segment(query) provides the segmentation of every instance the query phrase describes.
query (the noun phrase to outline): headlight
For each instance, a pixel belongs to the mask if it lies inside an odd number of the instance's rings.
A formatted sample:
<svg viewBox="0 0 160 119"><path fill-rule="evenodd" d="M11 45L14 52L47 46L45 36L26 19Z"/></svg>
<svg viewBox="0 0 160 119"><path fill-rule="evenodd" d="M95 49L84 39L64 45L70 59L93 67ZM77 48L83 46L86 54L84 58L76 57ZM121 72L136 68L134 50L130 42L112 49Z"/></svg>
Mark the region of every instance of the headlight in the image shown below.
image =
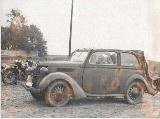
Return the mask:
<svg viewBox="0 0 160 119"><path fill-rule="evenodd" d="M48 69L46 67L42 67L41 69L40 67L40 75L43 76L47 74L48 73Z"/></svg>

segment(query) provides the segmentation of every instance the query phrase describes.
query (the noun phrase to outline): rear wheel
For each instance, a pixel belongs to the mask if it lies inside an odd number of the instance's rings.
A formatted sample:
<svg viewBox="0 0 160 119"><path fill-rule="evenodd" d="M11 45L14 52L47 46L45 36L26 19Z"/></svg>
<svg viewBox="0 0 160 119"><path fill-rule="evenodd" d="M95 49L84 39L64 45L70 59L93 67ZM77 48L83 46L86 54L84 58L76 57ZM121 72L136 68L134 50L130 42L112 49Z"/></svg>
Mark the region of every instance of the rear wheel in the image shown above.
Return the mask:
<svg viewBox="0 0 160 119"><path fill-rule="evenodd" d="M46 89L45 98L46 103L50 106L62 106L66 105L69 101L71 96L72 96L72 90L68 84L67 82L63 81L58 81L54 82L50 85L49 86L47 90Z"/></svg>
<svg viewBox="0 0 160 119"><path fill-rule="evenodd" d="M13 69L6 69L4 72L2 79L3 83L6 84L15 84L16 82L16 76L13 71Z"/></svg>
<svg viewBox="0 0 160 119"><path fill-rule="evenodd" d="M143 98L144 92L144 88L142 84L143 83L141 83L137 81L133 82L128 86L126 97L126 98L128 102L128 103L132 104L136 104L141 103Z"/></svg>

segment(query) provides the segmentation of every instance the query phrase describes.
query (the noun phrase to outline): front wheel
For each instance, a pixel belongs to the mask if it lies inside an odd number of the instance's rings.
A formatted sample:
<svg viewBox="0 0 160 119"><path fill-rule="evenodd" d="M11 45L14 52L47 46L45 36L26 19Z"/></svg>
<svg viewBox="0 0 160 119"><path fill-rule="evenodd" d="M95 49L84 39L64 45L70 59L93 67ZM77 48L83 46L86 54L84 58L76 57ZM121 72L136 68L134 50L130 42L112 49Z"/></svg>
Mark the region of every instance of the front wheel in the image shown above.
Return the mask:
<svg viewBox="0 0 160 119"><path fill-rule="evenodd" d="M141 103L143 98L144 92L144 88L142 84L143 83L141 83L137 81L136 82L132 82L128 87L127 91L126 98L128 102L128 103L132 104L136 104Z"/></svg>
<svg viewBox="0 0 160 119"><path fill-rule="evenodd" d="M58 81L54 82L50 85L49 86L47 90L46 89L45 98L46 103L50 106L57 106L57 107L66 105L69 101L71 96L72 96L72 90L68 84L67 82L63 81Z"/></svg>

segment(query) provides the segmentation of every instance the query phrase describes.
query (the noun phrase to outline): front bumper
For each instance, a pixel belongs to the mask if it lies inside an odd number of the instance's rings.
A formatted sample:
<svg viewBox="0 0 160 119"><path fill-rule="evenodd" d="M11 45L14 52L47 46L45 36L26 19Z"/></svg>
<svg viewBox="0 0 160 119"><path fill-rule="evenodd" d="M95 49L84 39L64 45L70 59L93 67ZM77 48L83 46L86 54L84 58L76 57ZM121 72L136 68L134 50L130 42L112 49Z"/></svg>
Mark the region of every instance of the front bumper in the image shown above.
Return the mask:
<svg viewBox="0 0 160 119"><path fill-rule="evenodd" d="M21 84L26 90L31 92L34 93L41 93L41 90L33 87L32 86L28 86L25 84Z"/></svg>

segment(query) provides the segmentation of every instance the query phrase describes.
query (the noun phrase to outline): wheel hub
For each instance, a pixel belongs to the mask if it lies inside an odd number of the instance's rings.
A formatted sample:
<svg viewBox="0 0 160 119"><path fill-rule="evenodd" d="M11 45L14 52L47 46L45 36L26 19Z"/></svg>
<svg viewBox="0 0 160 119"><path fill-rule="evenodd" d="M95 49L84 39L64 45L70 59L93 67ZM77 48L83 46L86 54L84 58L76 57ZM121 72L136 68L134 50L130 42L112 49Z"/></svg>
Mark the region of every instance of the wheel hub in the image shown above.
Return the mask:
<svg viewBox="0 0 160 119"><path fill-rule="evenodd" d="M139 92L138 88L133 88L132 91L133 94L138 95L139 93Z"/></svg>
<svg viewBox="0 0 160 119"><path fill-rule="evenodd" d="M52 93L52 97L53 97L55 101L59 102L59 101L63 100L65 94L64 93L64 87L62 86L58 86L56 87L55 87Z"/></svg>
<svg viewBox="0 0 160 119"><path fill-rule="evenodd" d="M129 93L129 95L132 100L136 100L140 95L140 90L137 86L133 86L135 87L130 88Z"/></svg>

